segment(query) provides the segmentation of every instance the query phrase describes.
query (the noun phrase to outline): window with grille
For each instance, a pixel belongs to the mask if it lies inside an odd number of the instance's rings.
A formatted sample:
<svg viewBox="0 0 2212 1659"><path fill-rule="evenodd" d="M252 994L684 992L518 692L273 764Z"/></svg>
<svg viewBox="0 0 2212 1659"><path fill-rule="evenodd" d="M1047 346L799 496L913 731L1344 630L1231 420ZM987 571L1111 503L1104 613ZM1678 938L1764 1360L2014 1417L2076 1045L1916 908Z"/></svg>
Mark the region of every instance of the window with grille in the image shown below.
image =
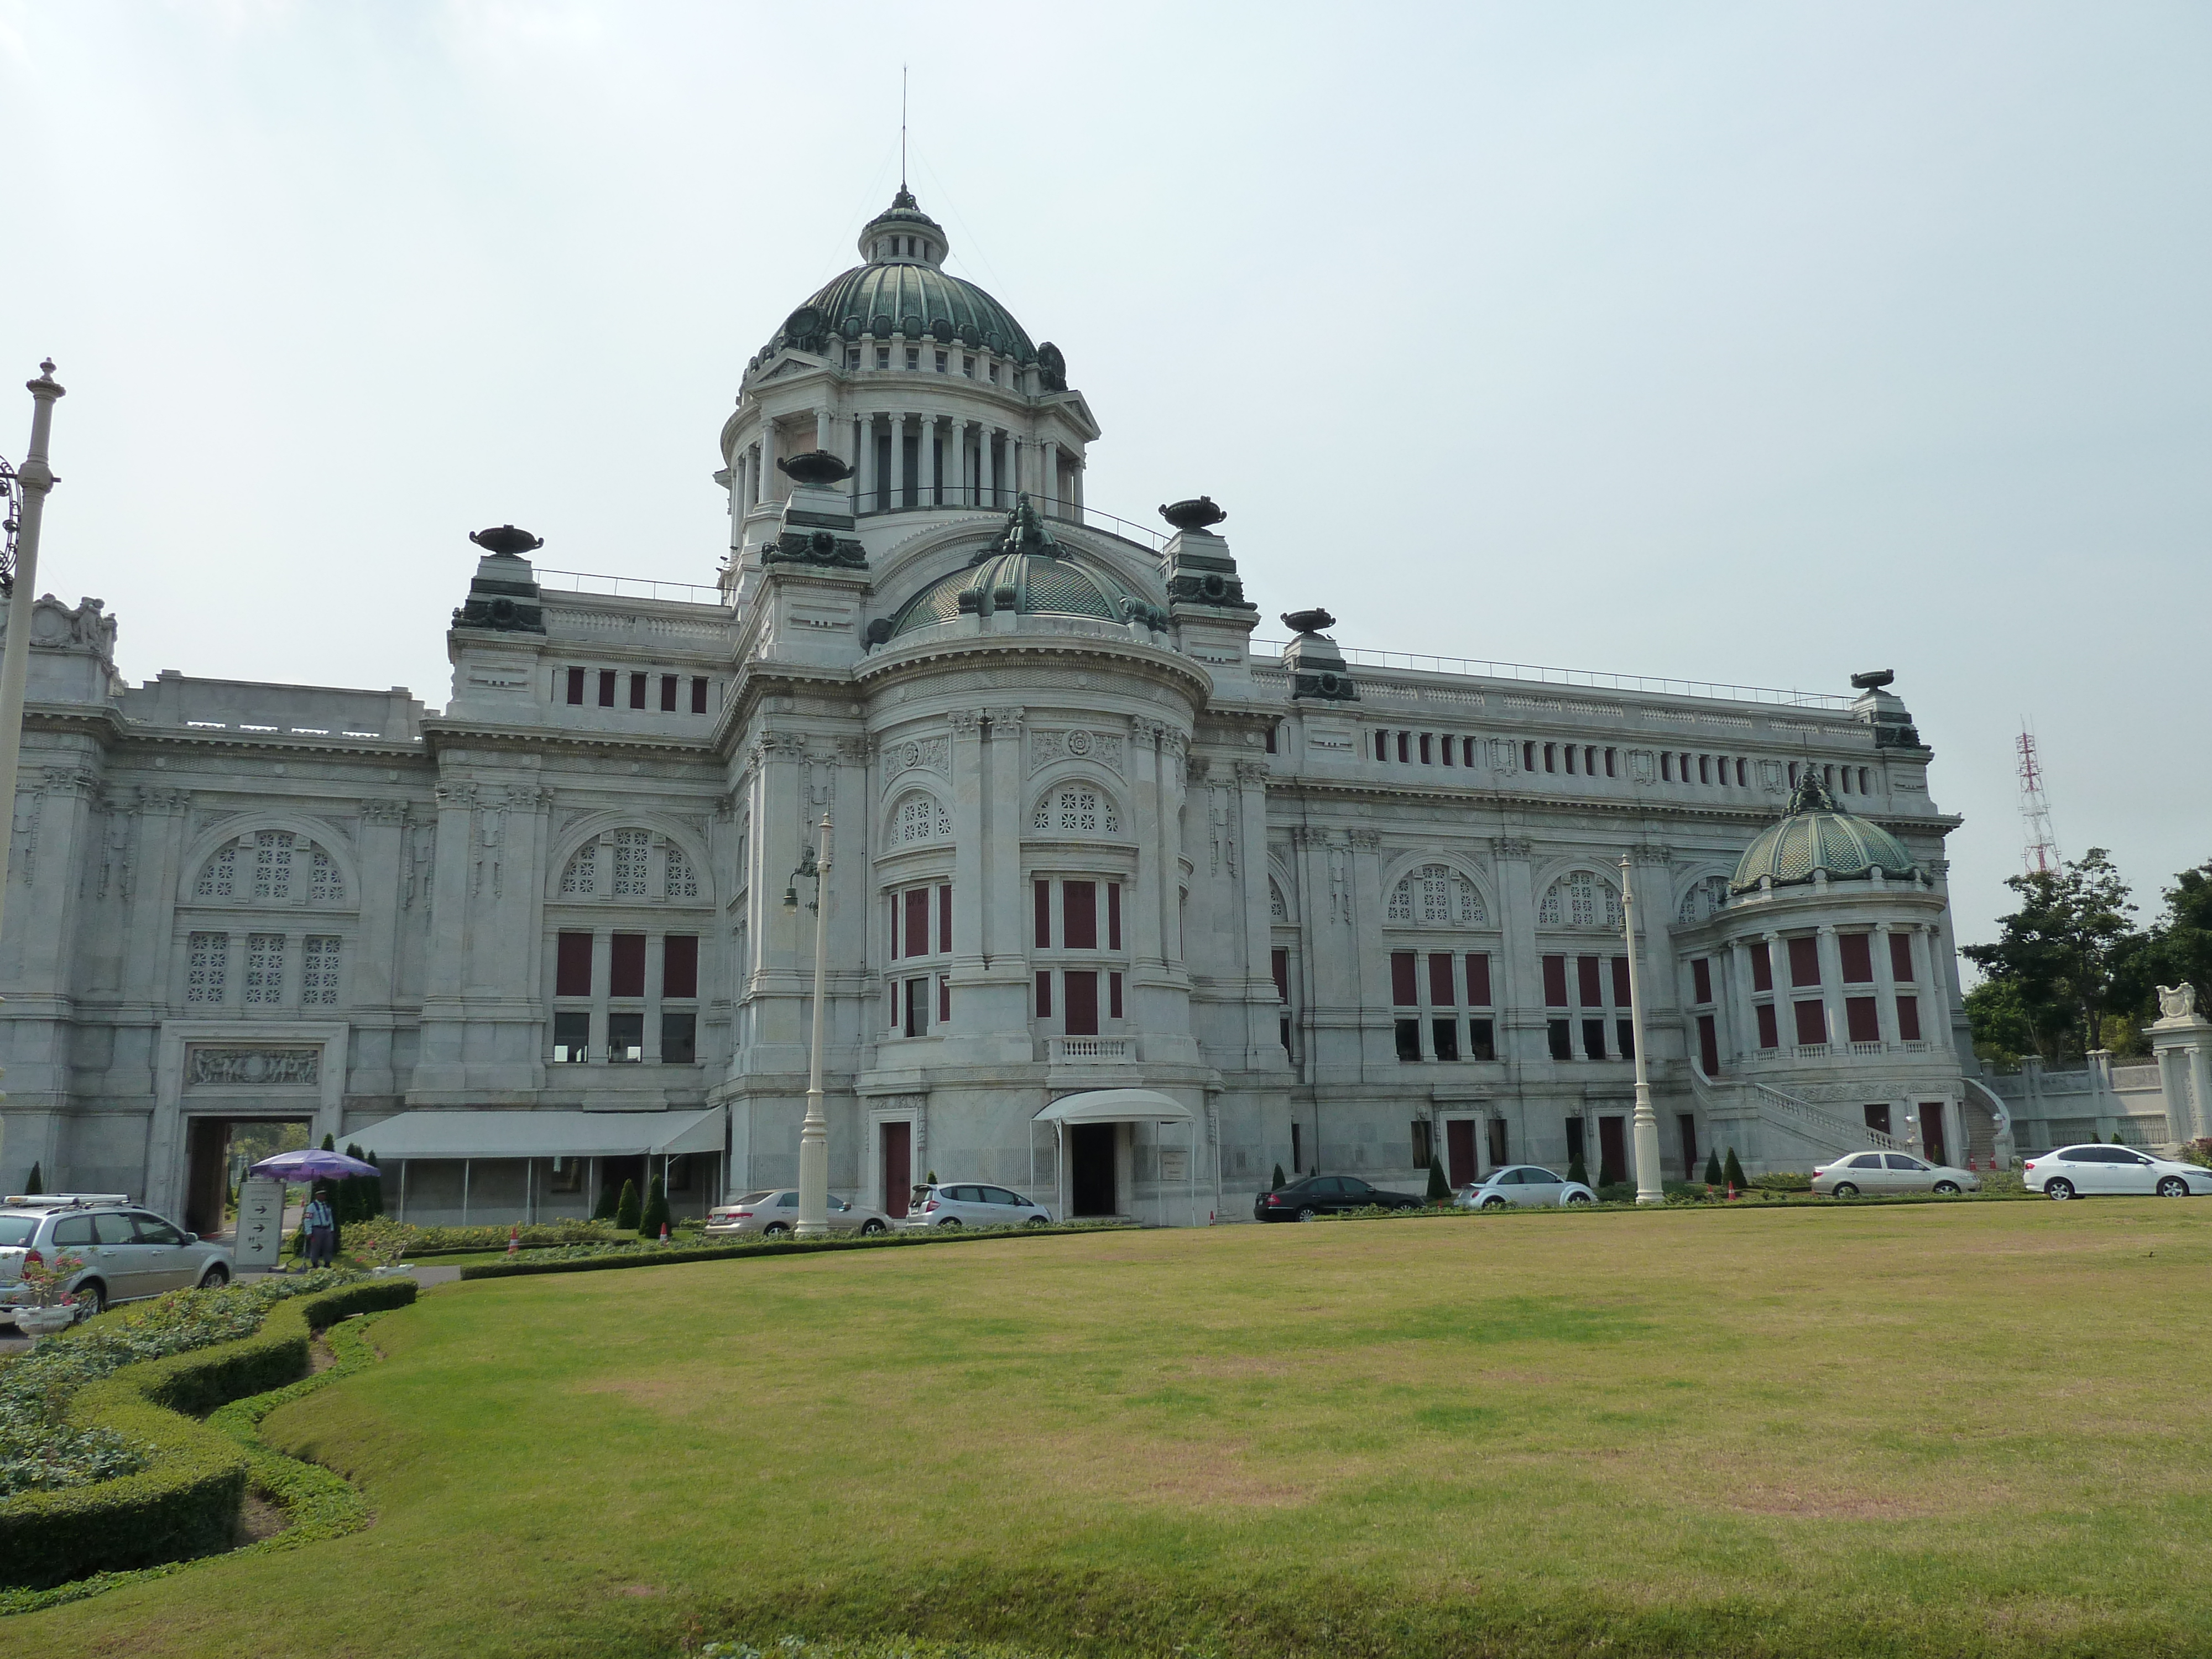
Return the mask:
<svg viewBox="0 0 2212 1659"><path fill-rule="evenodd" d="M244 980L243 1000L248 1005L276 1005L282 1000L285 939L282 934L257 933L249 935Z"/></svg>
<svg viewBox="0 0 2212 1659"><path fill-rule="evenodd" d="M948 811L936 798L926 793L915 792L902 799L894 816L892 838L895 844L902 845L950 838L953 830Z"/></svg>
<svg viewBox="0 0 2212 1659"><path fill-rule="evenodd" d="M598 844L595 841L579 849L571 859L562 879L560 891L563 896L594 896L598 891L597 877Z"/></svg>
<svg viewBox="0 0 2212 1659"><path fill-rule="evenodd" d="M188 936L186 1001L196 1004L220 1004L224 1000L228 951L228 933L217 932L194 932Z"/></svg>
<svg viewBox="0 0 2212 1659"><path fill-rule="evenodd" d="M265 830L219 848L203 868L195 884L195 897L204 900L289 902L303 898L312 903L340 903L347 898L343 878L328 853L319 844L286 830Z"/></svg>
<svg viewBox="0 0 2212 1659"><path fill-rule="evenodd" d="M664 887L665 897L671 899L695 899L699 896L699 887L696 874L683 852L672 844L666 848Z"/></svg>
<svg viewBox="0 0 2212 1659"><path fill-rule="evenodd" d="M301 1000L303 1006L335 1006L338 1001L338 985L341 940L337 936L308 935L305 941Z"/></svg>
<svg viewBox="0 0 2212 1659"><path fill-rule="evenodd" d="M1388 908L1389 921L1424 926L1479 926L1486 923L1486 912L1473 884L1454 869L1441 864L1431 864L1408 874L1395 884Z"/></svg>
<svg viewBox="0 0 2212 1659"><path fill-rule="evenodd" d="M650 832L641 830L617 830L613 837L612 896L617 898L647 896L651 842Z"/></svg>
<svg viewBox="0 0 2212 1659"><path fill-rule="evenodd" d="M1049 832L1085 834L1119 834L1118 818L1111 801L1095 788L1073 785L1050 792L1039 802L1032 821L1032 830Z"/></svg>
<svg viewBox="0 0 2212 1659"><path fill-rule="evenodd" d="M1678 908L1678 921L1686 927L1702 923L1724 907L1729 895L1729 881L1727 877L1714 875L1698 880L1685 893Z"/></svg>
<svg viewBox="0 0 2212 1659"><path fill-rule="evenodd" d="M1541 927L1619 931L1622 925L1618 891L1611 884L1591 871L1583 870L1570 872L1552 883L1540 905L1538 921Z"/></svg>

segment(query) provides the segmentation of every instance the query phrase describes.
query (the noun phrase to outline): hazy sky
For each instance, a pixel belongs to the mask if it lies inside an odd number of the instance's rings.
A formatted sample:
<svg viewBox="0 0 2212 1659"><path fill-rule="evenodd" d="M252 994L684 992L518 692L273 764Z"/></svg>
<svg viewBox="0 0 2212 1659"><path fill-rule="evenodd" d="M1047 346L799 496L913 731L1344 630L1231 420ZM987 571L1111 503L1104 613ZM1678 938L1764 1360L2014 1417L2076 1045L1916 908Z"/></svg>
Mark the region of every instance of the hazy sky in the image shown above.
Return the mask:
<svg viewBox="0 0 2212 1659"><path fill-rule="evenodd" d="M1843 690L1851 670L1888 665L1936 753L1935 798L1967 820L1952 844L1961 937L1985 936L2021 855L2011 746L2023 715L2039 729L2063 848L2108 845L2144 894L2212 853L2208 441L2212 441L2212 9L2201 3L1471 4L1424 8L432 3L0 3L1 388L52 354L65 383L40 586L109 602L125 670L448 691L442 633L473 568L468 529L510 520L545 536L544 566L708 582L727 538L715 443L745 360L812 289L854 261L853 238L896 185L899 64L913 66L914 189L951 234L952 264L1060 347L1107 432L1092 453L1087 499L1134 520L1176 495L1211 492L1262 611L1327 604L1346 644L1759 684ZM29 398L0 390L0 453L20 458Z"/></svg>

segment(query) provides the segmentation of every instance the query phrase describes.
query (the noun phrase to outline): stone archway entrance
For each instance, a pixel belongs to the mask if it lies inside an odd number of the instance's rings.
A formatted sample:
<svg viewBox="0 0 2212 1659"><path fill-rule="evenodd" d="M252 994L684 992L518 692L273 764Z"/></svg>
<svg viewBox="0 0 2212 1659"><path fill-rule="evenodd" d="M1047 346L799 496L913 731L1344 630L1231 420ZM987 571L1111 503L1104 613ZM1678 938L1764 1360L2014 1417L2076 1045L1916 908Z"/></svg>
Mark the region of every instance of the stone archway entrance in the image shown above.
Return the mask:
<svg viewBox="0 0 2212 1659"><path fill-rule="evenodd" d="M280 1152L303 1149L310 1144L313 1119L309 1116L238 1117L192 1115L185 1124L186 1176L179 1219L185 1229L206 1237L224 1237L229 1232L228 1206L231 1186L245 1166Z"/></svg>

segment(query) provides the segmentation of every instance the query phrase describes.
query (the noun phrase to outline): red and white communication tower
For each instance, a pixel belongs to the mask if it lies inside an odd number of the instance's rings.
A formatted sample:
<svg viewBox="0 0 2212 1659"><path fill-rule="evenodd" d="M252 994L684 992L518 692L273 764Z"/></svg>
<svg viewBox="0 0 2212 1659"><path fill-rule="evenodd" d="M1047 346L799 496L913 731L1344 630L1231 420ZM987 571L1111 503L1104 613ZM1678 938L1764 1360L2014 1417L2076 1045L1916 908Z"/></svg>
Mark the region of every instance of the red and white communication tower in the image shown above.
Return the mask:
<svg viewBox="0 0 2212 1659"><path fill-rule="evenodd" d="M2024 719L2017 741L2020 811L2023 826L2023 860L2027 874L2058 873L2062 860L2043 783L2043 775L2032 726Z"/></svg>

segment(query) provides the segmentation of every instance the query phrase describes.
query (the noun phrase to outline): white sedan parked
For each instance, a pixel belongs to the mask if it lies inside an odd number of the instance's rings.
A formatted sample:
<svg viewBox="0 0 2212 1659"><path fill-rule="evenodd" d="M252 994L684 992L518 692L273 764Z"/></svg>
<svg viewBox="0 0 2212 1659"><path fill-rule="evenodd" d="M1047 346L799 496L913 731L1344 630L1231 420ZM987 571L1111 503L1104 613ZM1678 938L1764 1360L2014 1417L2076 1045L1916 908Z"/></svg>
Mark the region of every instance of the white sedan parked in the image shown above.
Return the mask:
<svg viewBox="0 0 2212 1659"><path fill-rule="evenodd" d="M1522 1165L1501 1168L1483 1182L1463 1186L1454 1198L1455 1206L1464 1209L1494 1209L1510 1206L1551 1206L1595 1203L1595 1193L1584 1183L1571 1182L1544 1167Z"/></svg>
<svg viewBox="0 0 2212 1659"><path fill-rule="evenodd" d="M1846 1198L1863 1194L1905 1193L1931 1193L1946 1195L1980 1189L1980 1178L1970 1171L1933 1164L1906 1153L1870 1151L1848 1155L1814 1170L1811 1186L1816 1194Z"/></svg>
<svg viewBox="0 0 2212 1659"><path fill-rule="evenodd" d="M2023 1182L2027 1188L2061 1200L2091 1194L2130 1194L2177 1197L2212 1194L2212 1170L2157 1158L2123 1146L2088 1144L2059 1148L2022 1164Z"/></svg>
<svg viewBox="0 0 2212 1659"><path fill-rule="evenodd" d="M913 1187L908 1214L902 1224L907 1228L997 1227L1048 1224L1052 1218L1044 1206L1007 1188L976 1183L945 1183L937 1185L918 1184Z"/></svg>

